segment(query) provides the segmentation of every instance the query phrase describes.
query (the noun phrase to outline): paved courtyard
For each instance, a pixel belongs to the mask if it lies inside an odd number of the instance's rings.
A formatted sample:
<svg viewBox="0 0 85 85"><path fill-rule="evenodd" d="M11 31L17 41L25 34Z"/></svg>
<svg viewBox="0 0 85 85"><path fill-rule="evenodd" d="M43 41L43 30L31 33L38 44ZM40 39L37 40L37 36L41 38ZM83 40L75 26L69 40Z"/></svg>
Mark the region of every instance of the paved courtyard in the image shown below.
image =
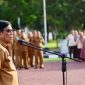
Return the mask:
<svg viewBox="0 0 85 85"><path fill-rule="evenodd" d="M61 67L62 69L62 63L61 61L59 62L46 62L44 63L45 67L44 69L39 69L29 68L28 70L22 69L23 70L18 70L19 84L20 85L63 85L63 81L62 72ZM67 63L67 85L85 85L85 62L81 62L72 61L68 62ZM65 76L66 76L66 72L65 71ZM66 77L65 78L66 81Z"/></svg>

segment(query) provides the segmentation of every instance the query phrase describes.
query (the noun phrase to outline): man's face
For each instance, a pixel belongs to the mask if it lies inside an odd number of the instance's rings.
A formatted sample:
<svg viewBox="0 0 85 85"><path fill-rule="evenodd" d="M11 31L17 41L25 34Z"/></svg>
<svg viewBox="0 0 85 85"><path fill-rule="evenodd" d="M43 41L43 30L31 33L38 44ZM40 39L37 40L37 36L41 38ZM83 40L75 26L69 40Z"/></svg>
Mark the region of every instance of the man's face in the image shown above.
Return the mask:
<svg viewBox="0 0 85 85"><path fill-rule="evenodd" d="M9 25L2 31L4 32L0 32L0 36L2 40L3 41L8 44L8 43L12 43L13 41L13 30L11 26Z"/></svg>

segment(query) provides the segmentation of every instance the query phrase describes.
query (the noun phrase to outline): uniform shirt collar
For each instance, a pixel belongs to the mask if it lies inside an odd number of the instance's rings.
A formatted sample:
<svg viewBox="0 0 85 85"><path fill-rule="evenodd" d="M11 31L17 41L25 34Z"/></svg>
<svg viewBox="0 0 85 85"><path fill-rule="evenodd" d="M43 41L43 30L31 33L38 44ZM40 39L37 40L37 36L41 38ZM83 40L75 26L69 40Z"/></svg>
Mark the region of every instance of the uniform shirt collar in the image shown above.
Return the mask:
<svg viewBox="0 0 85 85"><path fill-rule="evenodd" d="M0 40L0 44L4 47L7 48L7 44L4 42Z"/></svg>

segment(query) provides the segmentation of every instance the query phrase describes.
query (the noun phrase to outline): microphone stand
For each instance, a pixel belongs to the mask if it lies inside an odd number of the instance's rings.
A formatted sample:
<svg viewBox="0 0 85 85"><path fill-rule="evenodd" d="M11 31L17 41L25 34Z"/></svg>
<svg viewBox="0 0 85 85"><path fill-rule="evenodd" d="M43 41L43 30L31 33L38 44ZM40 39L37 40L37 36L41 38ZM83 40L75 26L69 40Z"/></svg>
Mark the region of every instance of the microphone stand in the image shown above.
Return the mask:
<svg viewBox="0 0 85 85"><path fill-rule="evenodd" d="M66 62L64 54L62 57L62 69L63 81L63 85L65 85L66 81L65 83L65 73L67 69L66 68Z"/></svg>
<svg viewBox="0 0 85 85"><path fill-rule="evenodd" d="M22 45L28 46L32 48L46 52L56 55L57 55L62 58L62 68L63 80L63 85L67 85L65 79L65 73L67 69L66 68L66 62L65 58L66 58L79 62L83 62L81 60L69 57L68 57L64 54L61 53L48 50L46 50L30 42L24 41L26 40L19 39L18 42Z"/></svg>

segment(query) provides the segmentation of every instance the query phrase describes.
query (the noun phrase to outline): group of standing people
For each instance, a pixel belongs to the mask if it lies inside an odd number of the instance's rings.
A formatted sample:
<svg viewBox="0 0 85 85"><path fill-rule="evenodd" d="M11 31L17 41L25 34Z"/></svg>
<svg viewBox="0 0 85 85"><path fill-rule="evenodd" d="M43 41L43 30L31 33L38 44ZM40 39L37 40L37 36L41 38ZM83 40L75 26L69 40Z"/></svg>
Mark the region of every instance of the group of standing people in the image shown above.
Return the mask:
<svg viewBox="0 0 85 85"><path fill-rule="evenodd" d="M36 70L39 66L39 68L44 68L43 61L43 51L42 51L37 48L42 48L44 44L44 40L42 36L40 31L35 31L27 33L29 34L24 33L21 29L17 29L19 30L14 31L14 42L12 47L13 49L13 59L16 66L16 68L21 68L19 69L23 68L28 69L30 67L34 67ZM18 38L24 40L28 42L29 46L22 45L16 38Z"/></svg>
<svg viewBox="0 0 85 85"><path fill-rule="evenodd" d="M75 30L71 30L71 32L67 35L69 36L66 36L63 38L63 42L61 42L61 46L62 50L61 48L62 52L66 53L64 52L69 53L69 56L75 58L85 60L85 31L78 30L80 31Z"/></svg>
<svg viewBox="0 0 85 85"><path fill-rule="evenodd" d="M77 31L77 30L72 30L71 33L67 36L67 41L68 41L68 48L69 48L69 56L72 57L73 54L73 58L78 58L79 59L85 60L85 54L82 54L85 53L85 50L84 49L85 49L84 46L85 46L84 42L85 43L85 32L82 31L80 31L81 30ZM83 50L84 50L84 51ZM83 57L84 56L84 57Z"/></svg>

